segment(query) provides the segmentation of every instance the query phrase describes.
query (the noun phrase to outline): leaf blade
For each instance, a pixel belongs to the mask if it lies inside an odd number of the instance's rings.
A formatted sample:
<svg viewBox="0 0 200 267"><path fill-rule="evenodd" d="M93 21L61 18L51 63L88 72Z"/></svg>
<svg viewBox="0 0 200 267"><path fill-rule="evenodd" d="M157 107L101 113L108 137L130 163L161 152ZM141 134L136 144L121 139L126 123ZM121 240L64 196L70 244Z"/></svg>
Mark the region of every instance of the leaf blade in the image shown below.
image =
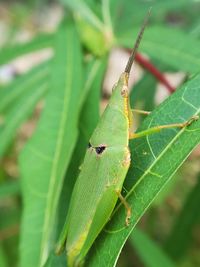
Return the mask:
<svg viewBox="0 0 200 267"><path fill-rule="evenodd" d="M161 264L166 267L175 267L175 265L172 261L156 243L152 240L143 232L137 228L136 227L130 236L129 240L144 263L146 267L152 267L161 265Z"/></svg>
<svg viewBox="0 0 200 267"><path fill-rule="evenodd" d="M10 109L5 116L5 118L2 126L0 129L0 138L2 141L0 144L0 158L3 156L14 137L18 128L29 116L33 111L37 103L44 95L48 89L48 84L45 78L47 77L42 77L42 79L38 81L41 83L38 86L38 82L36 79L36 84L34 84L25 92L24 93L18 101L17 100Z"/></svg>
<svg viewBox="0 0 200 267"><path fill-rule="evenodd" d="M52 236L53 226L55 219L56 209L65 171L75 144L78 132L77 127L79 108L79 104L77 100L81 95L82 77L81 79L82 68L80 43L75 29L72 23L67 20L58 31L55 38L55 57L52 69L52 78L51 89L46 101L46 105L35 134L29 142L20 156L20 162L22 178L22 188L25 208L22 221L21 258L21 266L27 266L27 264L35 267L44 265L47 259L50 248L52 245L50 241ZM34 204L31 199L35 199Z"/></svg>
<svg viewBox="0 0 200 267"><path fill-rule="evenodd" d="M17 101L23 97L27 90L32 90L29 88L36 86L39 84L44 82L44 80L47 80L47 75L49 74L50 66L50 61L47 61L33 68L33 69L17 78L6 86L0 90L0 100L1 98L0 105L0 113L6 113L9 108L13 106Z"/></svg>
<svg viewBox="0 0 200 267"><path fill-rule="evenodd" d="M0 200L4 199L4 198L13 196L14 195L18 195L20 192L20 185L18 180L10 182L5 182L0 184Z"/></svg>
<svg viewBox="0 0 200 267"><path fill-rule="evenodd" d="M46 48L52 46L52 43L54 36L53 34L43 34L45 35L40 35L36 37L32 40L26 43L22 44L12 45L7 47L3 47L0 51L0 65L5 64L6 64L10 61L25 54Z"/></svg>
<svg viewBox="0 0 200 267"><path fill-rule="evenodd" d="M185 256L187 249L188 248L192 238L192 233L194 226L198 224L199 218L200 217L199 208L200 195L199 194L200 188L200 184L199 175L197 183L191 191L188 196L184 204L179 216L176 219L175 223L167 240L165 246L165 248L167 252L173 259L178 260Z"/></svg>
<svg viewBox="0 0 200 267"><path fill-rule="evenodd" d="M110 233L102 232L95 244L88 258L87 266L115 266L121 250L132 230L145 211L159 192L177 169L183 162L192 150L200 141L199 131L200 129L200 119L187 129L162 131L162 133L147 137L140 140L135 139L130 145L130 149L132 154L132 161L125 183L125 187L129 190L127 200L132 206L132 215L131 224L128 228L124 227L124 212L123 207L119 206L113 216L111 221L106 227ZM182 121L187 119L191 116L200 112L200 93L199 95L200 74L186 84L163 103L146 119L142 125L141 130L152 126L152 123L159 125L177 121ZM100 262L99 254L104 258L104 263ZM104 246L101 245L103 240Z"/></svg>
<svg viewBox="0 0 200 267"><path fill-rule="evenodd" d="M178 70L188 71L191 72L195 72L199 71L200 67L200 58L199 60L200 48L199 41L191 36L188 39L188 35L178 30L173 30L169 28L163 27L152 27L154 26L147 28L140 46L141 50L151 56L173 67ZM127 47L132 47L133 36L137 34L136 31L132 31L124 33L121 37L118 37L118 44Z"/></svg>

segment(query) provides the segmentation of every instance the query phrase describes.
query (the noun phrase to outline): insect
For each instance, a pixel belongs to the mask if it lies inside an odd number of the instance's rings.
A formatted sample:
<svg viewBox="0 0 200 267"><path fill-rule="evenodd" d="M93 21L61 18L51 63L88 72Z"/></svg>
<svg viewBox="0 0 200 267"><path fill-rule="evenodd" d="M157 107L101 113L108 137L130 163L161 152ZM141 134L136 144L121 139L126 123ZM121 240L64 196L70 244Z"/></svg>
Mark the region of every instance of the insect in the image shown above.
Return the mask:
<svg viewBox="0 0 200 267"><path fill-rule="evenodd" d="M97 236L108 221L119 197L126 209L126 215L125 222L128 227L131 216L131 208L124 198L121 194L121 190L128 170L130 165L131 157L129 149L129 139L138 138L161 130L167 128L180 127L180 128L188 126L196 117L189 120L183 123L157 126L138 133L132 133L133 114L129 102L128 83L130 71L135 57L136 52L142 37L149 16L147 16L142 26L124 72L121 75L117 83L113 89L112 95L106 108L99 122L90 139L84 160L72 194L68 215L56 249L57 253L61 252L64 246L66 246L68 266L70 267L82 265L87 254Z"/></svg>

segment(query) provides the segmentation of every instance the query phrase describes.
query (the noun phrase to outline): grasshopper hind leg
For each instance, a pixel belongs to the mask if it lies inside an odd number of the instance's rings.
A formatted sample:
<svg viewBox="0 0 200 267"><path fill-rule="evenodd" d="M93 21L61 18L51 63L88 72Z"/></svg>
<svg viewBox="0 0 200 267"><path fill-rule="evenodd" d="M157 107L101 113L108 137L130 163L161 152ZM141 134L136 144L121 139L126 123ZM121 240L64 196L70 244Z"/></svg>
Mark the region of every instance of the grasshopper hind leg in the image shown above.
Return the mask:
<svg viewBox="0 0 200 267"><path fill-rule="evenodd" d="M195 115L191 117L191 118L186 121L182 123L177 123L165 125L161 125L153 127L143 131L136 133L131 133L130 131L129 138L129 139L133 139L143 137L148 135L151 134L159 132L164 129L180 128L184 128L190 125L195 121L199 119L199 116L197 115Z"/></svg>
<svg viewBox="0 0 200 267"><path fill-rule="evenodd" d="M137 113L143 115L148 115L152 112L143 110L135 109L131 109L132 114L133 113Z"/></svg>
<svg viewBox="0 0 200 267"><path fill-rule="evenodd" d="M131 212L131 208L126 200L122 195L120 190L118 189L115 190L115 191L118 197L124 206L126 210L126 215L125 222L126 226L129 226L130 224Z"/></svg>

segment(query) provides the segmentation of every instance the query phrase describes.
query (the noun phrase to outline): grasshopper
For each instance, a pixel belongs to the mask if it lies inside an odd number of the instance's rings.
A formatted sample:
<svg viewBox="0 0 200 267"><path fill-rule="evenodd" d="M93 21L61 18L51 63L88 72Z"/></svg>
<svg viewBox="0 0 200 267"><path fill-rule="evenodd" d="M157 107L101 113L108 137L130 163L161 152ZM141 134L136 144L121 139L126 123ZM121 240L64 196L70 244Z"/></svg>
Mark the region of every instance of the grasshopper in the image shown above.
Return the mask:
<svg viewBox="0 0 200 267"><path fill-rule="evenodd" d="M142 137L146 135L161 131L163 129L176 127L181 128L185 127L191 124L198 117L193 117L186 122L167 125L163 125L151 128L138 133L132 132L133 116L133 111L130 106L129 99L128 82L131 68L148 19L148 15L144 21L136 40L135 44L127 64L125 70L121 75L116 85L114 85L112 95L106 108L98 124L91 137L81 169L73 191L67 218L56 249L58 255L66 246L68 267L80 266L84 263L84 259L92 245L94 241L109 219L119 198L126 208L126 217L125 222L128 227L131 216L131 208L125 199L121 194L122 187L128 170L130 165L131 157L129 149L129 139Z"/></svg>

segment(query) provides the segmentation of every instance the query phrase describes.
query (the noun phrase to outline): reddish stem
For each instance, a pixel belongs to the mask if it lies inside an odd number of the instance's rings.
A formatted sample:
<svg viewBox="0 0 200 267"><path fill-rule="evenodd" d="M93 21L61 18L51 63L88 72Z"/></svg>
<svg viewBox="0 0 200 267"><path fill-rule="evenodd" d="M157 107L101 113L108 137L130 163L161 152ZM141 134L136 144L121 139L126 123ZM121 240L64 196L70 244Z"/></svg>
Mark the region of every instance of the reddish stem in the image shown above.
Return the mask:
<svg viewBox="0 0 200 267"><path fill-rule="evenodd" d="M149 60L144 57L139 53L136 53L135 59L137 63L141 65L144 69L148 70L155 78L167 88L170 93L172 93L176 90L175 89L168 81L164 76Z"/></svg>

